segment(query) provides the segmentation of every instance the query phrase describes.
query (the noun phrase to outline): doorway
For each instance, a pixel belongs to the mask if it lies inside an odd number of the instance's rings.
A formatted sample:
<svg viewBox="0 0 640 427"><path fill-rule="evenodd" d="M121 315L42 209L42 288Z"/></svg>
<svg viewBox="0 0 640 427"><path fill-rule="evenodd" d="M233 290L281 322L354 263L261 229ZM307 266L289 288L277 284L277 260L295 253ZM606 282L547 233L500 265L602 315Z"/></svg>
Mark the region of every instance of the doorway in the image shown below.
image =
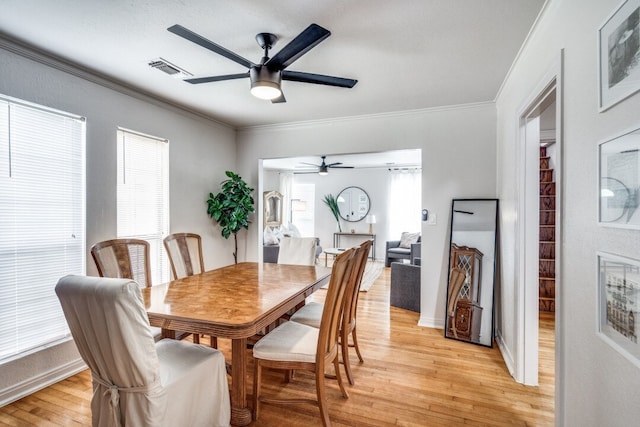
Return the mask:
<svg viewBox="0 0 640 427"><path fill-rule="evenodd" d="M559 264L561 241L560 225L561 195L561 142L560 137L561 121L559 91L555 75L537 94L521 116L520 173L518 217L522 219L518 225L520 251L518 257L519 268L518 299L518 313L520 342L516 380L527 385L538 385L539 371L542 362L545 373L555 372L554 358L555 350L556 312L559 282Z"/></svg>

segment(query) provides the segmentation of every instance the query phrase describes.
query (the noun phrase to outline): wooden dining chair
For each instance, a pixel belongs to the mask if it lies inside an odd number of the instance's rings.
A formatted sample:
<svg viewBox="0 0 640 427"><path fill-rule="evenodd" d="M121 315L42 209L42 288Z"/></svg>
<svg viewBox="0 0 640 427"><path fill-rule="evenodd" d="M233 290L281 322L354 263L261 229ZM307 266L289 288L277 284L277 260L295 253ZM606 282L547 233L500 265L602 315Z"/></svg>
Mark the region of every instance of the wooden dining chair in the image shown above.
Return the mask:
<svg viewBox="0 0 640 427"><path fill-rule="evenodd" d="M325 389L325 372L327 365L333 364L340 389L344 398L349 396L342 382L339 367L339 326L343 309L343 301L353 265L354 249L349 249L337 257L333 265L324 307L320 329L295 322L285 322L269 333L256 343L253 349L254 360L253 419L258 420L261 403L309 403L319 407L323 426L331 426ZM308 399L282 399L261 397L261 374L264 367L289 371L296 370L306 370L315 373L316 389L316 400Z"/></svg>
<svg viewBox="0 0 640 427"><path fill-rule="evenodd" d="M124 238L104 241L95 244L91 249L91 253L96 265L98 272L101 277L119 278L125 278L133 280L139 284L148 287L152 286L150 262L150 245L147 241L138 239L129 239Z"/></svg>
<svg viewBox="0 0 640 427"><path fill-rule="evenodd" d="M179 279L204 272L204 264L202 250L201 236L194 233L174 233L167 236L162 240L170 262L172 273L174 279ZM217 338L210 335L210 344L212 348L217 348ZM200 343L200 335L194 334L193 342Z"/></svg>
<svg viewBox="0 0 640 427"><path fill-rule="evenodd" d="M194 233L173 233L164 238L163 243L169 259L174 280L200 273L204 272L204 264L202 250L201 236Z"/></svg>
<svg viewBox="0 0 640 427"><path fill-rule="evenodd" d="M342 318L340 333L340 340L343 362L349 383L353 386L355 383L350 363L349 354L349 348L353 346L361 363L364 362L358 343L356 325L357 309L360 287L373 241L369 239L360 245L360 250L355 253L353 262L354 264L351 274L354 279L349 281L349 287L346 291L344 302L344 312ZM305 324L316 328L320 327L323 308L323 304L316 302L310 302L293 314L289 320ZM352 339L352 344L348 343L350 335Z"/></svg>

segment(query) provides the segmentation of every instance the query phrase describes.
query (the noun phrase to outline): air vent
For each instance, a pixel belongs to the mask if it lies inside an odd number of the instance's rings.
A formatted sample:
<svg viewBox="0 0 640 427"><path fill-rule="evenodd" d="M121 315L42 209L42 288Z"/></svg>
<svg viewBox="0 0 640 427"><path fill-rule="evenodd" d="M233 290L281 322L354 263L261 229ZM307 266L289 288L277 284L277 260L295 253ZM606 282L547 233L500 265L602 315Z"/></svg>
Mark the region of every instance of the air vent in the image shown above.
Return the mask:
<svg viewBox="0 0 640 427"><path fill-rule="evenodd" d="M192 74L162 58L158 58L149 61L148 64L150 67L155 68L175 78L180 78L193 76Z"/></svg>

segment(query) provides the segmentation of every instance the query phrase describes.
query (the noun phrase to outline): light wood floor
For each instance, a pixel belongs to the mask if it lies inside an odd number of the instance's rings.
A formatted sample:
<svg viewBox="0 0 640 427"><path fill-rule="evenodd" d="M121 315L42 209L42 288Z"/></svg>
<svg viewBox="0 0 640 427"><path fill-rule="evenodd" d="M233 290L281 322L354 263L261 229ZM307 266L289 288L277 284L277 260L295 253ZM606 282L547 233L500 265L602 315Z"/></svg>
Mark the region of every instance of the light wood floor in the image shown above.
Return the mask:
<svg viewBox="0 0 640 427"><path fill-rule="evenodd" d="M490 349L443 338L443 330L417 327L418 314L389 306L389 271L387 267L368 293L361 293L358 312L359 339L365 363L357 365L355 353L352 360L356 384L348 387L350 399L342 399L337 385L329 382L328 394L331 418L334 426L544 426L552 426L554 422L554 315L542 315L540 333L540 387L529 387L515 383L509 374L497 347ZM91 380L88 370L0 409L0 426L59 426L90 425ZM321 426L317 407L305 405L284 407L263 404L259 421L254 421L250 426ZM314 396L313 377L301 371L290 384L284 384L282 373L265 371L263 377L265 394ZM229 342L219 339L222 351L229 355ZM324 291L320 290L312 298L322 300Z"/></svg>

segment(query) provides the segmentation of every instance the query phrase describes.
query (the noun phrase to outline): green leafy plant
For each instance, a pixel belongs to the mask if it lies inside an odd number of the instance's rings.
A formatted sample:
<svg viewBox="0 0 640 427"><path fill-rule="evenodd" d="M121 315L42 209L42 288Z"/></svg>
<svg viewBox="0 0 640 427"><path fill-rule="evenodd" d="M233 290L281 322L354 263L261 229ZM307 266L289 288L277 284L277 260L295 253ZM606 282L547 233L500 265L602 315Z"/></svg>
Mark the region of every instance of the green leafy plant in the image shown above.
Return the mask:
<svg viewBox="0 0 640 427"><path fill-rule="evenodd" d="M207 203L207 213L222 227L221 232L222 236L227 240L233 233L235 242L235 249L233 253L235 263L237 264L238 247L237 240L237 233L243 228L248 229L249 223L249 214L255 211L254 204L254 200L252 196L254 189L249 187L245 181L237 174L227 170L225 175L229 178L221 183L222 190L215 195L210 193Z"/></svg>
<svg viewBox="0 0 640 427"><path fill-rule="evenodd" d="M340 221L339 210L338 204L336 199L333 195L329 194L328 194L324 196L323 201L330 209L335 218L337 222L339 231L342 232Z"/></svg>

